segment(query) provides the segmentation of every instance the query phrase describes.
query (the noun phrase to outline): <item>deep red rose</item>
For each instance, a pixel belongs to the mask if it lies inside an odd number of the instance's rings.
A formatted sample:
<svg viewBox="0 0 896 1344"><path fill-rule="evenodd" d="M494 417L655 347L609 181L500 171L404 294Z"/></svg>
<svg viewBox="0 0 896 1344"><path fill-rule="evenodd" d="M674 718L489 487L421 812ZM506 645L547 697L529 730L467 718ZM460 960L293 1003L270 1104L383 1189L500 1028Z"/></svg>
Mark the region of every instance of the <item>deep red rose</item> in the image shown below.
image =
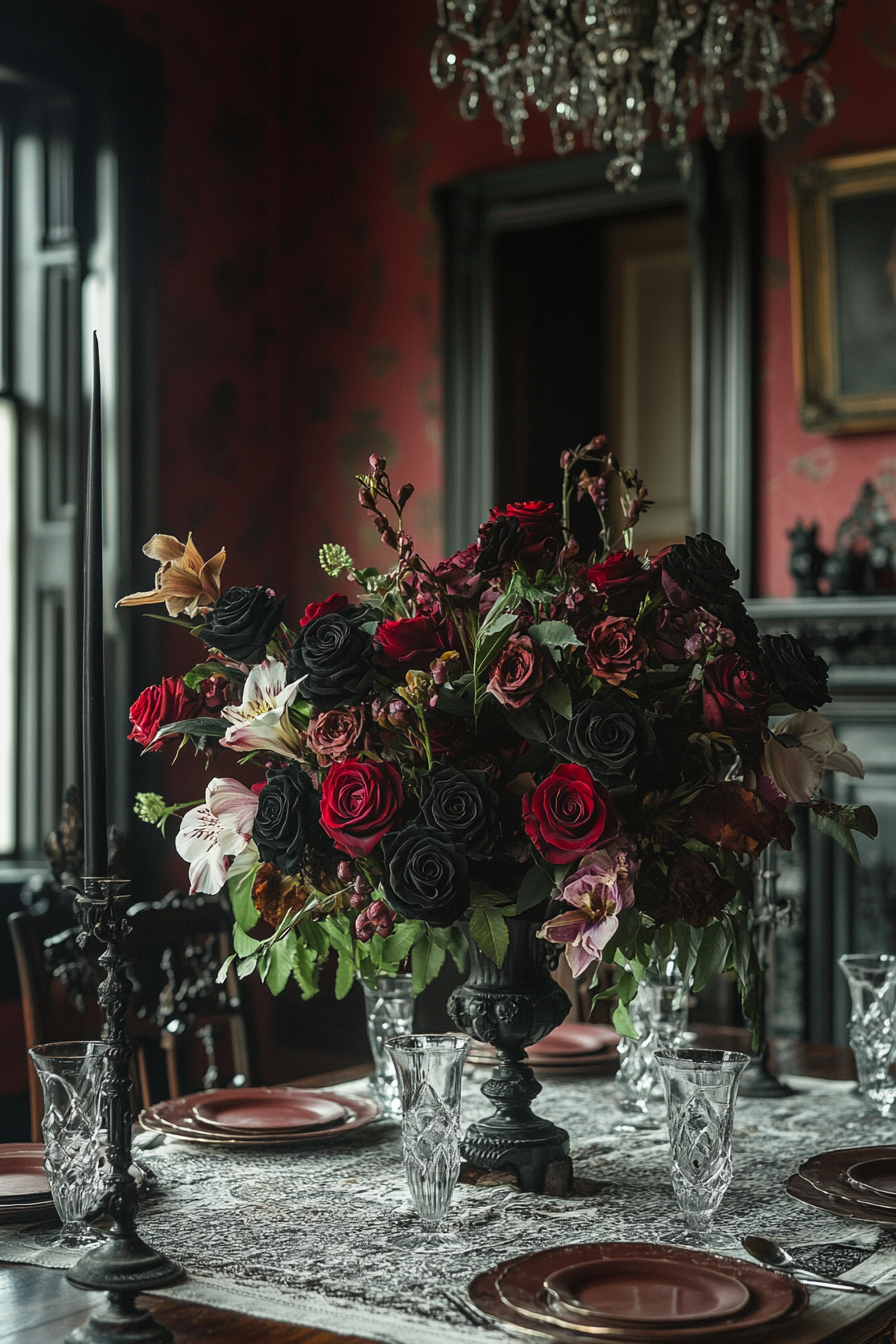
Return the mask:
<svg viewBox="0 0 896 1344"><path fill-rule="evenodd" d="M610 554L606 560L588 570L587 578L607 600L607 610L612 615L635 616L650 585L652 576L650 569L645 569L639 557L631 551L618 551Z"/></svg>
<svg viewBox="0 0 896 1344"><path fill-rule="evenodd" d="M203 680L199 685L198 689L203 701L203 709L208 712L213 713L221 709L226 705L233 703L241 698L235 684L225 677L214 675Z"/></svg>
<svg viewBox="0 0 896 1344"><path fill-rule="evenodd" d="M510 503L503 508L492 507L489 516L491 522L502 516L518 520L522 544L517 557L529 573L534 573L540 568L547 569L551 568L563 544L562 519L555 504L540 501Z"/></svg>
<svg viewBox="0 0 896 1344"><path fill-rule="evenodd" d="M523 798L523 814L525 830L534 847L549 861L558 864L572 861L591 849L603 846L617 835L618 820L610 794L583 767L572 764L558 766L533 792Z"/></svg>
<svg viewBox="0 0 896 1344"><path fill-rule="evenodd" d="M161 684L146 688L130 708L130 719L133 727L128 740L135 740L147 750L159 751L164 743L153 741L159 728L169 724L190 719L199 715L203 709L203 697L187 687L181 677L165 678Z"/></svg>
<svg viewBox="0 0 896 1344"><path fill-rule="evenodd" d="M587 642L585 656L589 668L594 676L615 686L621 684L630 675L643 667L649 652L647 642L639 633L634 621L627 617L610 616L594 627Z"/></svg>
<svg viewBox="0 0 896 1344"><path fill-rule="evenodd" d="M321 763L342 761L362 746L368 724L366 706L359 705L330 710L314 716L309 725L307 737L308 746L316 753Z"/></svg>
<svg viewBox="0 0 896 1344"><path fill-rule="evenodd" d="M553 669L527 635L511 636L492 669L488 684L488 691L501 703L511 708L522 708L530 702L553 673Z"/></svg>
<svg viewBox="0 0 896 1344"><path fill-rule="evenodd" d="M451 595L457 598L476 598L484 585L486 580L473 569L480 551L475 541L464 549L441 561L433 570L434 579Z"/></svg>
<svg viewBox="0 0 896 1344"><path fill-rule="evenodd" d="M427 713L426 720L431 752L435 756L444 756L454 757L468 750L471 742L469 727L463 719L457 716L437 711Z"/></svg>
<svg viewBox="0 0 896 1344"><path fill-rule="evenodd" d="M376 654L375 661L378 666L402 673L409 669L428 670L432 662L445 652L456 647L454 626L446 620L439 621L431 616L425 615L391 621L385 621L380 624L375 635Z"/></svg>
<svg viewBox="0 0 896 1344"><path fill-rule="evenodd" d="M304 627L317 617L345 611L349 605L349 600L347 596L338 593L333 594L322 602L312 603L306 607L304 616L299 621L300 626Z"/></svg>
<svg viewBox="0 0 896 1344"><path fill-rule="evenodd" d="M353 857L369 854L393 825L403 799L399 770L389 764L347 760L333 765L325 777L321 790L321 824L339 849Z"/></svg>
<svg viewBox="0 0 896 1344"><path fill-rule="evenodd" d="M735 654L726 654L707 663L704 668L703 683L703 718L711 732L726 729L749 729L757 726L764 711L772 701L773 693L767 681L745 661Z"/></svg>

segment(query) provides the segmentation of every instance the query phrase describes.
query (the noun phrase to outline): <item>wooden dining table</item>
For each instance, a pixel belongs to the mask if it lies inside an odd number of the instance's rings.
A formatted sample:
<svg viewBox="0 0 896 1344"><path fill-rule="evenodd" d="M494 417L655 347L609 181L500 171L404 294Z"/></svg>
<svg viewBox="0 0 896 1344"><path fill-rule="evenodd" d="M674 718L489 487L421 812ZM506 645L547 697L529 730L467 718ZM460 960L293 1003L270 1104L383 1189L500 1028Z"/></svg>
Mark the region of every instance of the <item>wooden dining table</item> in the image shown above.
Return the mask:
<svg viewBox="0 0 896 1344"><path fill-rule="evenodd" d="M84 1321L103 1296L74 1289L59 1270L16 1264L4 1264L0 1266L0 1344L61 1344L72 1329ZM322 1329L304 1328L160 1296L137 1299L171 1330L178 1344L343 1344L347 1341L366 1341L364 1336L336 1334ZM770 1064L779 1073L842 1079L855 1078L853 1057L848 1050L826 1045L784 1041L773 1044ZM831 1336L829 1344L896 1344L896 1294L882 1300L878 1308L859 1322ZM745 1034L738 1029L702 1028L699 1033L701 1044L737 1049L745 1044ZM361 1077L370 1070L354 1069L297 1080L293 1085L319 1087Z"/></svg>

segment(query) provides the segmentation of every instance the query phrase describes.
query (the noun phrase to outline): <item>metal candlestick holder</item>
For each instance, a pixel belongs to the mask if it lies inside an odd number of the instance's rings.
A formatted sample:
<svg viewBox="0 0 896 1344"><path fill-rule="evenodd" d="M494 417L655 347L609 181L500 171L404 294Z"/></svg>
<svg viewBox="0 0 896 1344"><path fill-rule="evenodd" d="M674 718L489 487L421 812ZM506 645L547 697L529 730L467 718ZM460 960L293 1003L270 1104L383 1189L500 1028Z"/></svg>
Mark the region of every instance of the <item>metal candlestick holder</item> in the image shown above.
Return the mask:
<svg viewBox="0 0 896 1344"><path fill-rule="evenodd" d="M781 919L783 908L789 908L789 903L781 902L777 895L777 846L773 841L763 855L763 866L758 875L754 895L752 927L761 974L761 979L757 991L757 1004L760 1030L759 1049L740 1078L739 1096L762 1098L773 1098L792 1095L792 1089L778 1079L770 1070L768 1061L770 1045L768 1034L773 997L775 929Z"/></svg>
<svg viewBox="0 0 896 1344"><path fill-rule="evenodd" d="M90 1222L106 1214L114 1221L105 1243L86 1252L65 1276L77 1288L108 1293L108 1302L93 1312L87 1322L70 1333L65 1344L168 1344L174 1335L145 1309L136 1307L137 1294L173 1284L185 1276L182 1266L149 1247L136 1232L137 1189L131 1166L130 1058L132 1053L124 1025L130 990L126 969L129 959L120 946L128 930L126 915L127 883L121 879L84 877L75 901L82 929L77 940L83 948L92 936L107 945L98 959L107 976L98 989L98 1000L106 1013L107 1067L103 1084L108 1136L107 1159L109 1172L101 1198L85 1219Z"/></svg>

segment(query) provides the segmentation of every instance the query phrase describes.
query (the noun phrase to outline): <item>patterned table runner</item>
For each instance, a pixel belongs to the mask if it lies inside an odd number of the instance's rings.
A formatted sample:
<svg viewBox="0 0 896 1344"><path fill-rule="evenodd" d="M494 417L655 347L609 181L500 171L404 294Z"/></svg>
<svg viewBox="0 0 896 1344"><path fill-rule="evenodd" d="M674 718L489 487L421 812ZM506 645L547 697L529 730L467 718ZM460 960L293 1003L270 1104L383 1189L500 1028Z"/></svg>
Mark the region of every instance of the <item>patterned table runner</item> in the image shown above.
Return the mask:
<svg viewBox="0 0 896 1344"><path fill-rule="evenodd" d="M653 1240L679 1223L670 1178L666 1131L620 1134L613 1127L624 1118L611 1080L546 1083L535 1108L569 1130L579 1192L567 1200L519 1193L514 1188L458 1186L452 1208L453 1236L438 1248L395 1246L416 1227L401 1166L399 1126L382 1121L344 1142L295 1150L213 1150L170 1141L144 1155L158 1179L158 1190L141 1208L140 1229L150 1243L185 1264L190 1278L164 1295L289 1323L368 1337L390 1344L469 1344L503 1331L476 1326L461 1310L473 1275L515 1255L559 1244L600 1240ZM739 1101L735 1125L734 1176L716 1225L738 1237L756 1232L778 1240L822 1272L849 1274L896 1294L896 1235L872 1225L848 1221L796 1203L784 1194L785 1181L808 1156L826 1149L895 1141L896 1126L869 1118L858 1099L835 1084L798 1080L811 1090L777 1101ZM814 1291L805 1315L764 1335L769 1344L817 1344L880 1308L879 1298ZM64 1268L76 1257L35 1247L33 1227L0 1229L0 1259ZM465 1120L475 1119L491 1110L474 1084L466 1082Z"/></svg>

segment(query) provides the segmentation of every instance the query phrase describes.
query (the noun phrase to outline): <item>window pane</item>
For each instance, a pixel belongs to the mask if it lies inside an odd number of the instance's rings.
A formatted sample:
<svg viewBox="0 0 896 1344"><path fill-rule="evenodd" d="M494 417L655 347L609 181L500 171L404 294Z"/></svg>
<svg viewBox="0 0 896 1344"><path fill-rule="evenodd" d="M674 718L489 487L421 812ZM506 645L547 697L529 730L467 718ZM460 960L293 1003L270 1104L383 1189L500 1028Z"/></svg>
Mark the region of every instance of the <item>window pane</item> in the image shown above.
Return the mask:
<svg viewBox="0 0 896 1344"><path fill-rule="evenodd" d="M9 399L0 398L0 854L9 854L15 849L16 839L15 791L16 768L16 631L17 587L16 504L17 494L16 449L17 439L15 405Z"/></svg>

